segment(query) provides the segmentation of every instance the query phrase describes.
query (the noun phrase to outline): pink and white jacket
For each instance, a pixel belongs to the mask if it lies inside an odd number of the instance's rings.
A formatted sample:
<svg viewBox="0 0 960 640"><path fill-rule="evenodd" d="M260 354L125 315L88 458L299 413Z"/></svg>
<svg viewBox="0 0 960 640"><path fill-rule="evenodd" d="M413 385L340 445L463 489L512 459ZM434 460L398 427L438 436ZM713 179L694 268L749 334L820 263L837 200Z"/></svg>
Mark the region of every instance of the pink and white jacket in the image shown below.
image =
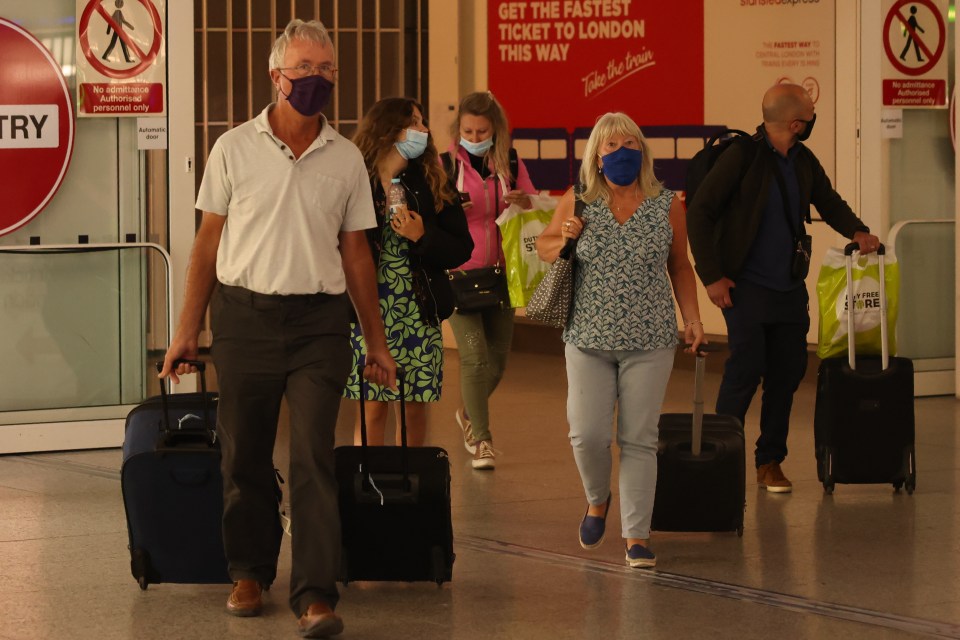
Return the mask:
<svg viewBox="0 0 960 640"><path fill-rule="evenodd" d="M491 174L486 180L481 179L480 174L472 167L467 151L454 142L449 151L455 162L455 170L453 181L458 191L469 193L472 206L464 208L470 233L474 243L474 249L469 260L457 268L466 270L505 264L500 235L495 220L509 205L503 198L510 189L509 181L503 176ZM522 159L518 158L518 175L516 179L516 188L530 195L537 193L530 179Z"/></svg>

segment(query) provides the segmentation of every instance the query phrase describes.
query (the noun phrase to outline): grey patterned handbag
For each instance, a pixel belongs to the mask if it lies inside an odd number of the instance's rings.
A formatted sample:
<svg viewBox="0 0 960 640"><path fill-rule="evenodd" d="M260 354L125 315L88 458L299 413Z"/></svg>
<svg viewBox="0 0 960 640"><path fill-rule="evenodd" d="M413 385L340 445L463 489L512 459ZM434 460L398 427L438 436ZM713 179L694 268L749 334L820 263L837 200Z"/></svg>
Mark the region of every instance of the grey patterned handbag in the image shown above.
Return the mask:
<svg viewBox="0 0 960 640"><path fill-rule="evenodd" d="M576 243L576 239L568 239L558 256L533 293L526 308L527 317L556 328L564 328L567 324L573 297L573 271ZM583 188L579 184L574 187L575 197L574 217L581 217L586 204L579 198Z"/></svg>
<svg viewBox="0 0 960 640"><path fill-rule="evenodd" d="M557 258L543 278L532 295L526 308L527 317L557 328L564 328L567 322L572 301L573 291L573 265L575 241L570 238L565 245Z"/></svg>

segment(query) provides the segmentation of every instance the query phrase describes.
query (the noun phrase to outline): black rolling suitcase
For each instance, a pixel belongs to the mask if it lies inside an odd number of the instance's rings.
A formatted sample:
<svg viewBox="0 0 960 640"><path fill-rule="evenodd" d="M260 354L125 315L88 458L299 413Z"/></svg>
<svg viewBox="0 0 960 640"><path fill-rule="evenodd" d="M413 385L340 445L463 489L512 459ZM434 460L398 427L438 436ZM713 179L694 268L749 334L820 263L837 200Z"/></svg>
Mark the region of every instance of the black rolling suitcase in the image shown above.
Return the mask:
<svg viewBox="0 0 960 640"><path fill-rule="evenodd" d="M230 583L222 542L221 525L223 506L220 450L215 428L218 395L207 392L203 362L189 362L199 368L202 392L168 395L163 382L160 396L150 398L132 410L126 420L121 473L121 485L128 526L132 573L143 590L151 583Z"/></svg>
<svg viewBox="0 0 960 640"><path fill-rule="evenodd" d="M365 413L361 390L360 411L362 446L340 446L335 451L342 536L342 553L340 579L344 584L355 581L435 581L438 585L451 580L454 559L450 491L450 467L447 452L440 447L408 447L406 443L405 403L400 401L401 446L367 446ZM402 399L404 391L402 372L398 370L399 391Z"/></svg>
<svg viewBox="0 0 960 640"><path fill-rule="evenodd" d="M862 484L873 483L891 483L897 491L903 486L912 495L916 484L913 364L910 359L890 356L888 352L887 315L883 262L884 246L879 247L880 263L881 357L856 357L852 314L848 314L848 355L822 360L818 372L814 429L818 477L827 493L831 494L836 483ZM851 242L845 249L847 260L847 300L852 298L852 255L859 245Z"/></svg>
<svg viewBox="0 0 960 640"><path fill-rule="evenodd" d="M745 458L743 426L736 417L704 414L702 393L705 355L702 349L697 356L693 414L663 414L660 419L657 464L657 483L651 529L659 531L710 532L736 531L742 537L745 505Z"/></svg>

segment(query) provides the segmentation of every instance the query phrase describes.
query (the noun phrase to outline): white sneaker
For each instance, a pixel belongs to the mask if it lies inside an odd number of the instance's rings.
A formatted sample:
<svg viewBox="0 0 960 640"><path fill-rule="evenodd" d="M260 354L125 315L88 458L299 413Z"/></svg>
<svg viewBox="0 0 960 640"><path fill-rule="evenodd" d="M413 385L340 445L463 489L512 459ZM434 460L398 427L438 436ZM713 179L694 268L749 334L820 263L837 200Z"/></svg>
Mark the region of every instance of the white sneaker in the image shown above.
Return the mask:
<svg viewBox="0 0 960 640"><path fill-rule="evenodd" d="M476 447L476 452L472 461L472 468L480 470L491 470L495 468L495 452L490 441L485 440L479 442Z"/></svg>
<svg viewBox="0 0 960 640"><path fill-rule="evenodd" d="M455 414L456 420L463 434L464 445L467 451L471 454L476 454L477 450L477 442L474 437L472 429L472 422L458 409Z"/></svg>

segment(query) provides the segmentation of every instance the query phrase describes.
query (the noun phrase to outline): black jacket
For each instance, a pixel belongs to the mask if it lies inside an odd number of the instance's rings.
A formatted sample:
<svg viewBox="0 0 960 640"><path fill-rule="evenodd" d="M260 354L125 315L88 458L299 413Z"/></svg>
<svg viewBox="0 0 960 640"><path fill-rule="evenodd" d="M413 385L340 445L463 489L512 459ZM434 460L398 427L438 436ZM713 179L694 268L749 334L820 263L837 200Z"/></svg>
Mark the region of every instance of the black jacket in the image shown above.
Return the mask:
<svg viewBox="0 0 960 640"><path fill-rule="evenodd" d="M709 285L725 277L736 280L754 242L777 168L773 149L765 141L761 124L752 138L738 140L722 153L699 186L696 197L686 214L688 236L697 272L704 285ZM797 143L799 150L794 161L800 192L800 216L809 220L811 203L815 206L822 219L843 236L850 238L858 231L870 231L837 192L814 154L803 143Z"/></svg>
<svg viewBox="0 0 960 640"><path fill-rule="evenodd" d="M406 169L398 176L405 191L408 209L417 213L423 218L424 234L417 242L411 242L409 255L413 277L414 294L424 319L430 325L437 326L454 312L454 300L446 270L455 268L468 260L474 247L461 204L456 197L452 203L447 203L438 213L433 195L419 161L410 161ZM378 224L378 228L368 229L366 233L375 263L379 263L381 237L386 223L386 195L379 179L375 178L371 182Z"/></svg>

